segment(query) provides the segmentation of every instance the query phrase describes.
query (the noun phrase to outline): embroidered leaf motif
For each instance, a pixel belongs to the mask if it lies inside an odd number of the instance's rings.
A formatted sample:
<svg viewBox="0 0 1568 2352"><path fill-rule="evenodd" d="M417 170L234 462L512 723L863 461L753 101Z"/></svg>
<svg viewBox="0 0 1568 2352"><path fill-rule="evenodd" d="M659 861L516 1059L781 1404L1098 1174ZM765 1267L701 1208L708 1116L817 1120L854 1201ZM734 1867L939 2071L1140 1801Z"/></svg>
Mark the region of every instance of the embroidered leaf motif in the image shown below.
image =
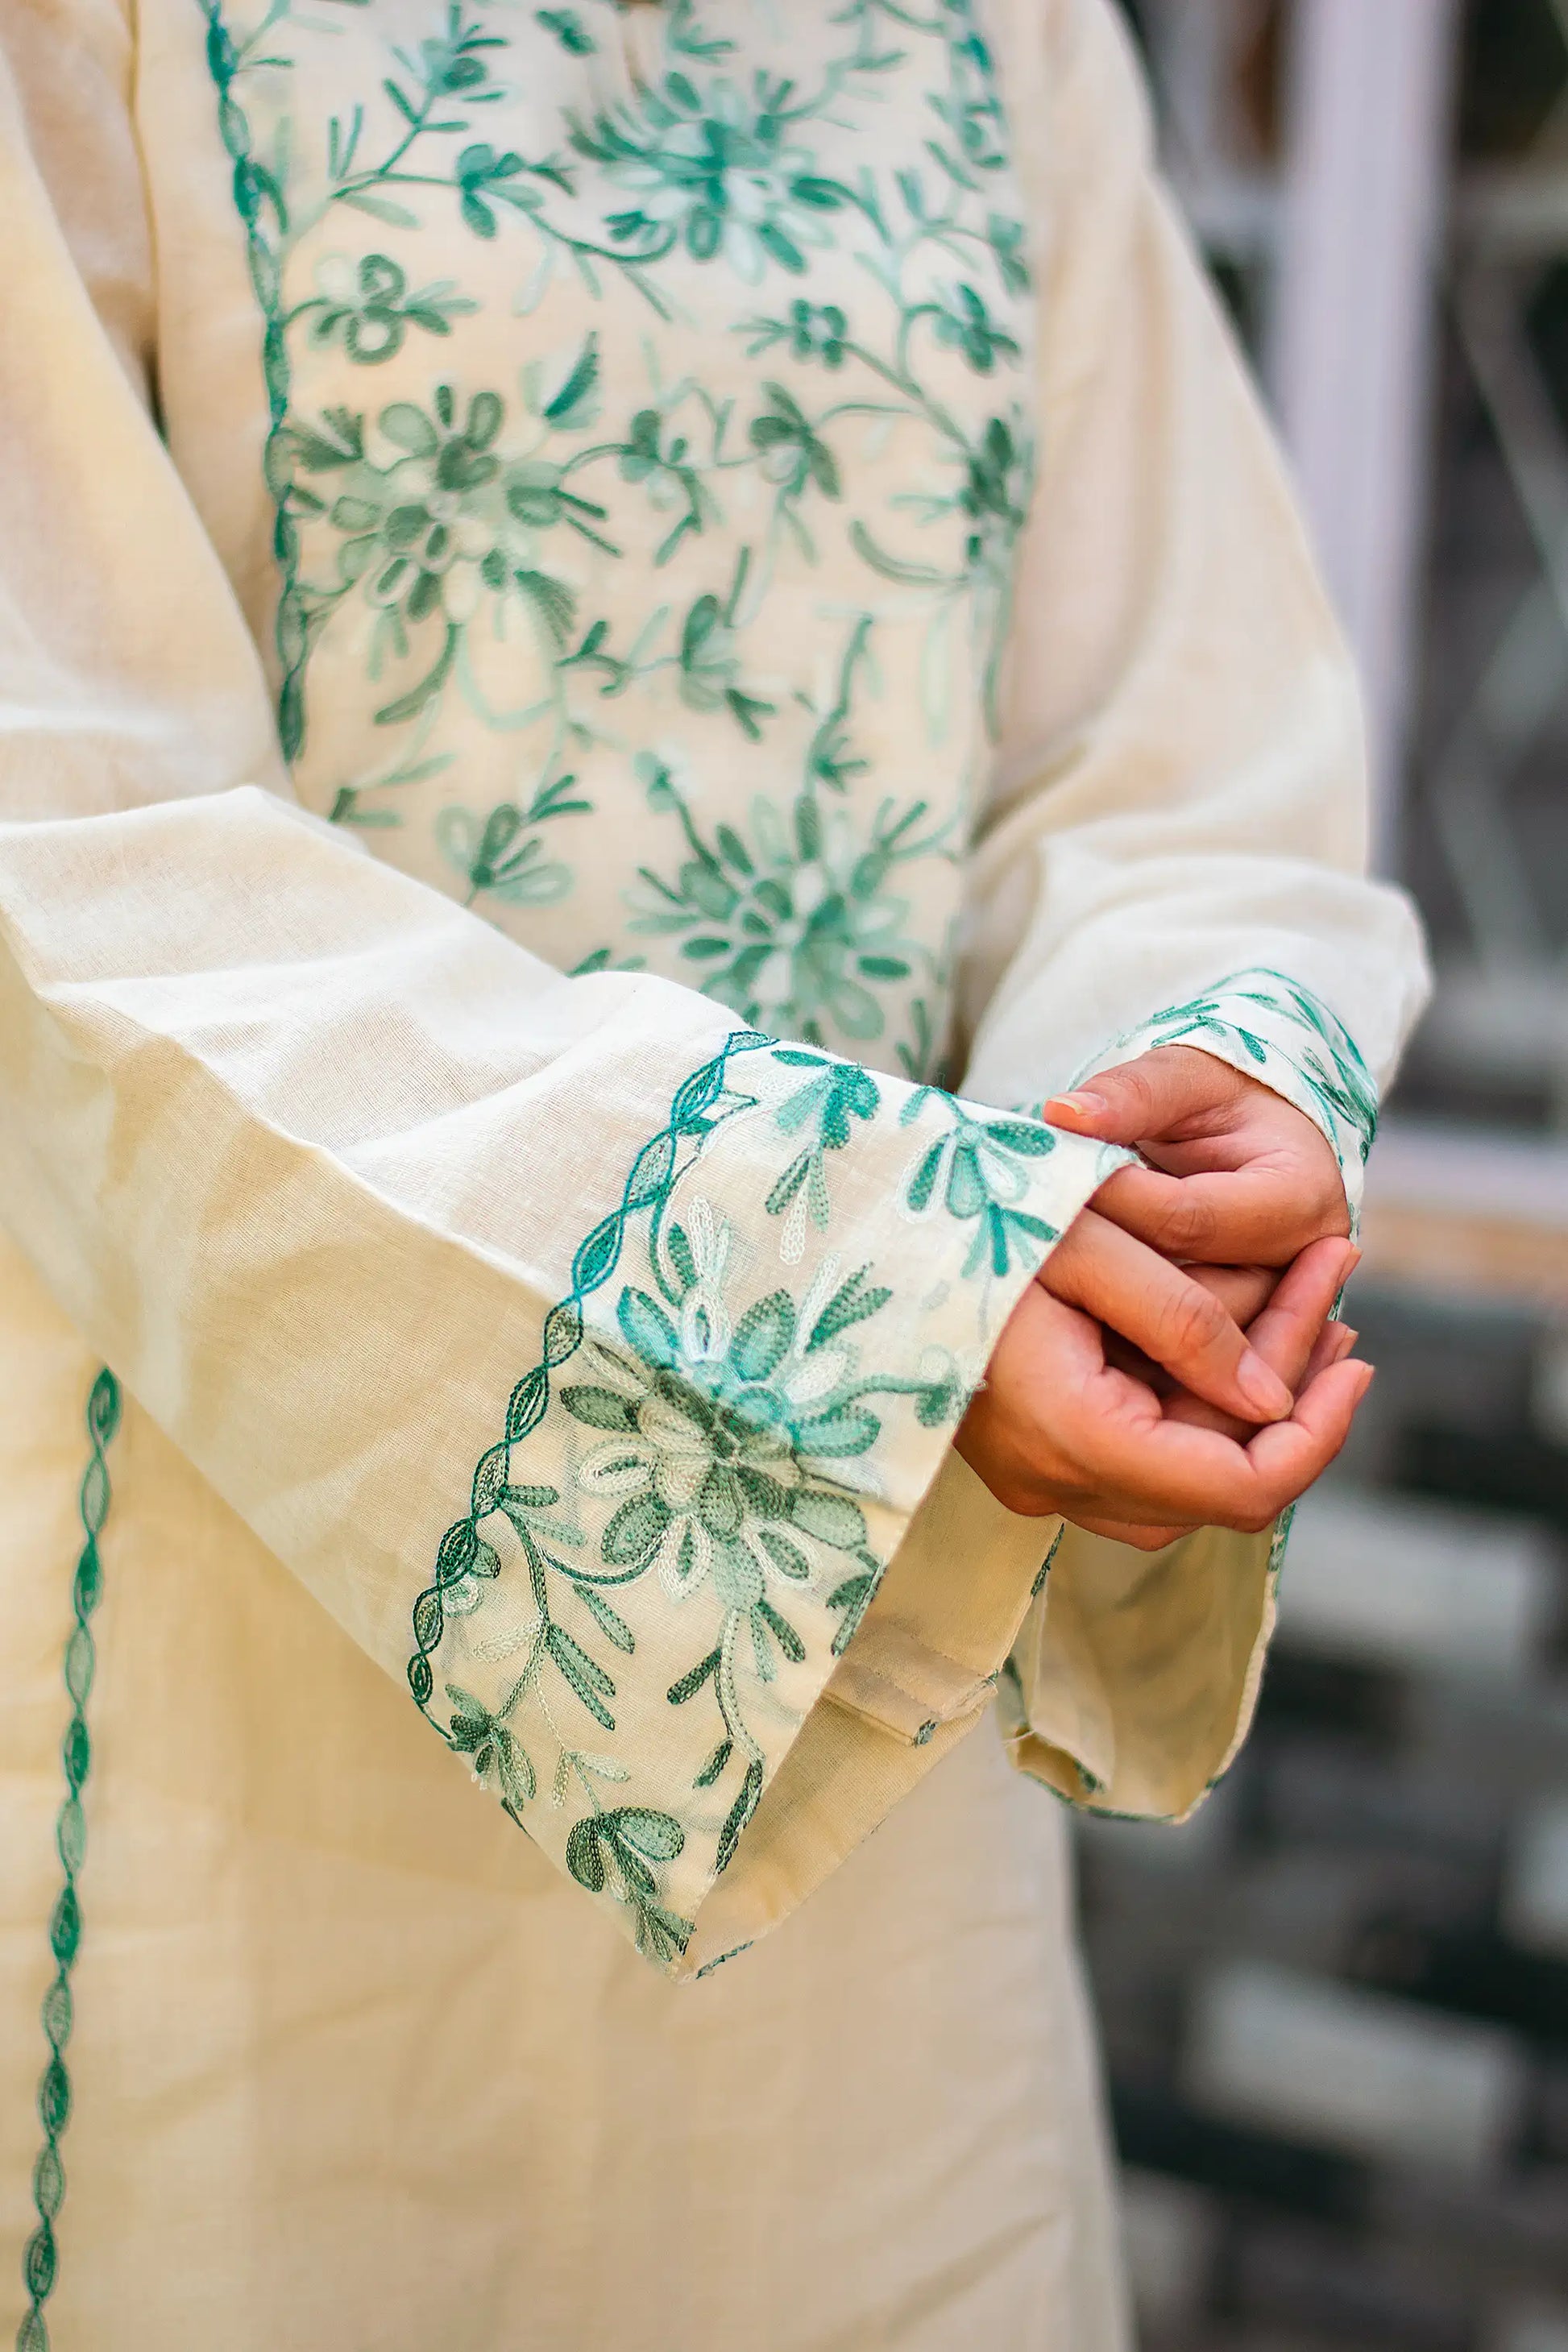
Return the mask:
<svg viewBox="0 0 1568 2352"><path fill-rule="evenodd" d="M591 1893L601 1893L605 1886L606 1874L597 1820L591 1814L575 1822L568 1837L565 1856L567 1867L572 1876Z"/></svg>
<svg viewBox="0 0 1568 2352"><path fill-rule="evenodd" d="M576 1586L577 1597L594 1618L600 1629L617 1649L628 1655L635 1654L636 1638L630 1627L607 1601L590 1584L579 1582Z"/></svg>
<svg viewBox="0 0 1568 2352"><path fill-rule="evenodd" d="M721 1874L731 1861L740 1839L754 1811L762 1794L763 1777L761 1762L754 1760L748 1765L741 1788L721 1832L716 1853L716 1871Z"/></svg>
<svg viewBox="0 0 1568 2352"><path fill-rule="evenodd" d="M865 1543L867 1535L866 1522L858 1506L846 1496L801 1489L793 1496L791 1516L795 1528L837 1549L848 1550Z"/></svg>
<svg viewBox="0 0 1568 2352"><path fill-rule="evenodd" d="M562 1391L562 1402L573 1417L588 1425L606 1430L626 1433L635 1431L637 1425L634 1402L616 1391L590 1386L574 1386Z"/></svg>
<svg viewBox="0 0 1568 2352"><path fill-rule="evenodd" d="M739 1378L749 1382L765 1381L773 1372L794 1339L796 1320L795 1306L786 1292L778 1291L754 1304L742 1319L731 1343L731 1360Z"/></svg>
<svg viewBox="0 0 1568 2352"><path fill-rule="evenodd" d="M677 1333L668 1316L653 1298L641 1289L628 1289L623 1294L617 1308L617 1318L623 1334L635 1352L648 1363L668 1368L679 1362L680 1349Z"/></svg>
<svg viewBox="0 0 1568 2352"><path fill-rule="evenodd" d="M600 1817L601 1835L626 1843L649 1861L674 1860L684 1848L684 1833L677 1822L666 1813L640 1807L619 1809Z"/></svg>
<svg viewBox="0 0 1568 2352"><path fill-rule="evenodd" d="M535 12L535 21L552 33L568 53L575 56L593 55L598 47L575 11L571 9L542 9Z"/></svg>
<svg viewBox="0 0 1568 2352"><path fill-rule="evenodd" d="M670 1706L680 1706L694 1696L716 1671L721 1663L721 1651L716 1648L673 1685L666 1695Z"/></svg>

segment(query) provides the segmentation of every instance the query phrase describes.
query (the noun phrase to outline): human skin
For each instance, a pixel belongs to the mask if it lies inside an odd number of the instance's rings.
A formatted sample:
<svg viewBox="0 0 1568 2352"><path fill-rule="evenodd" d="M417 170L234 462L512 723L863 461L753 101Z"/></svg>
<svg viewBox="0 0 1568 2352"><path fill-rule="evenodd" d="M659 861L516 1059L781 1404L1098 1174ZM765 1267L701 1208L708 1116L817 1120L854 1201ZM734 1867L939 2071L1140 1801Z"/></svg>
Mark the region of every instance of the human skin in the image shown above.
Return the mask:
<svg viewBox="0 0 1568 2352"><path fill-rule="evenodd" d="M1373 1377L1371 1366L1347 1360L1355 1335L1326 1320L1356 1258L1338 1161L1317 1126L1271 1090L1194 1048L1163 1047L1045 1104L1044 1116L1073 1131L1137 1146L1149 1166L1119 1171L1069 1229L1013 1313L959 1433L958 1450L1007 1508L1030 1516L1055 1515L1146 1549L1201 1525L1261 1530L1313 1482L1339 1451Z"/></svg>

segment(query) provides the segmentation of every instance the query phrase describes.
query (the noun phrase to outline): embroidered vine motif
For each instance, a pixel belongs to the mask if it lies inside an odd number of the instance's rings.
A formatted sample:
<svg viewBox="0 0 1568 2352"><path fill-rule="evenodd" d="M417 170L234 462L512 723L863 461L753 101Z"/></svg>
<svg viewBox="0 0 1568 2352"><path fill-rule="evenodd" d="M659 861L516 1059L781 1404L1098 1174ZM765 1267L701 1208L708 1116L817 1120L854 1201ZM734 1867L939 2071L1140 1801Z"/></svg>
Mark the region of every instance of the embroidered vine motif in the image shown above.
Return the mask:
<svg viewBox="0 0 1568 2352"><path fill-rule="evenodd" d="M424 34L404 41L272 0L243 25L224 0L204 0L210 68L261 320L276 560L279 737L306 801L573 964L616 907L651 958L755 1022L830 1045L889 1038L910 1074L928 1075L940 1051L970 793L1007 625L1013 556L1030 499L1028 266L993 64L970 0L815 2L804 63L758 12L717 0L722 31L687 0L660 13L661 67L628 82L599 7L535 10L528 35L466 0L432 0ZM620 801L643 778L632 834L673 844L633 871L557 932L537 927L582 898L581 824ZM675 770L710 723L731 819L716 822ZM843 583L858 573L861 610L843 624ZM817 650L830 634L841 646L829 686ZM434 856L399 837L416 815Z"/></svg>
<svg viewBox="0 0 1568 2352"><path fill-rule="evenodd" d="M1376 1085L1352 1039L1337 1018L1310 991L1277 971L1256 968L1232 973L1190 1001L1163 1010L1130 1035L1118 1039L1119 1058L1129 1045L1143 1051L1185 1040L1204 1041L1264 1079L1317 1119L1348 1172L1358 1173L1369 1156L1379 1119Z"/></svg>
<svg viewBox="0 0 1568 2352"><path fill-rule="evenodd" d="M744 820L701 827L675 761L642 753L637 763L650 807L678 815L689 855L668 881L646 866L628 898L634 934L677 937L692 980L746 1020L820 1045L836 1036L863 1044L879 1036L885 1021L878 987L921 972L927 991L939 994L946 982L946 962L916 935L910 901L889 891L891 875L910 861L952 855L952 823L931 824L924 801L900 811L889 799L877 810L866 838L844 812L821 804L819 785L841 789L842 774L858 767L843 728L854 658L870 625L865 620L853 632L838 696L813 734L804 787L787 809L759 794ZM910 1076L920 1075L930 1034L924 993L916 999L916 1041L905 1058Z"/></svg>
<svg viewBox="0 0 1568 2352"><path fill-rule="evenodd" d="M48 2352L50 2338L45 2310L58 2278L58 2246L56 2231L67 2188L60 2145L71 2116L72 2097L67 2054L74 2022L71 1979L80 1943L82 1923L78 1887L87 1845L83 1795L92 1763L86 1712L97 1661L90 1622L101 1598L102 1572L99 1544L111 1500L106 1454L121 1418L121 1391L113 1375L103 1369L94 1381L85 1413L90 1453L79 1494L79 1513L84 1537L72 1587L73 1624L64 1653L64 1684L72 1706L61 1750L67 1791L56 1820L56 1843L63 1880L49 1922L49 1939L56 1972L43 2000L41 2019L50 2053L38 2086L37 2110L45 2138L33 2169L32 2192L38 2221L24 2249L23 2274L29 2305L16 2335L17 2352Z"/></svg>
<svg viewBox="0 0 1568 2352"><path fill-rule="evenodd" d="M939 1209L959 1223L973 1223L973 1235L963 1271L969 1277L988 1269L1000 1277L1016 1263L1037 1263L1058 1232L1024 1204L1031 1198L1032 1164L1052 1152L1057 1141L1051 1129L1035 1121L973 1112L946 1095L935 1096L951 1123L947 1131L921 1152L907 1181L906 1205L917 1217ZM916 1121L935 1090L923 1088L910 1097L900 1115L904 1125Z"/></svg>
<svg viewBox="0 0 1568 2352"><path fill-rule="evenodd" d="M516 1386L507 1406L504 1437L476 1465L468 1514L447 1531L437 1554L435 1579L415 1602L408 1681L416 1704L428 1715L435 1680L430 1660L444 1640L449 1612L469 1615L479 1603L477 1581L500 1578L501 1555L479 1529L499 1513L514 1532L526 1564L537 1623L528 1661L493 1713L458 1685L446 1685L454 1708L445 1734L455 1749L473 1756L479 1777L492 1776L506 1810L517 1819L538 1786L532 1764L509 1722L548 1664L602 1727L615 1727L605 1701L615 1696L615 1683L552 1615L548 1570L563 1575L617 1649L633 1647L631 1632L597 1587L603 1580L574 1571L544 1546L547 1526L535 1532L534 1515L560 1503L557 1488L517 1484L510 1476L513 1451L541 1425L550 1406L552 1377L584 1346L584 1302L615 1274L631 1219L646 1212L658 1229L680 1165L681 1148L706 1135L724 1108L731 1061L766 1046L767 1039L739 1032L679 1088L665 1129L643 1148L628 1174L618 1207L585 1237L574 1256L572 1290L544 1318L542 1358ZM683 1951L691 1926L660 1904L652 1863L673 1858L684 1846L684 1832L672 1817L642 1810L630 1828L604 1804L594 1782L617 1777L623 1768L559 1739L554 1796L560 1804L574 1776L591 1810L574 1827L568 1862L579 1882L601 1892L613 1864L619 1895L632 1909L638 1948L663 1961Z"/></svg>
<svg viewBox="0 0 1568 2352"><path fill-rule="evenodd" d="M995 1336L992 1285L1022 1278L1102 1170L1098 1148L1058 1187L1048 1174L1061 1139L1034 1121L980 1112L934 1090L879 1082L865 1069L742 1030L679 1087L664 1128L637 1153L616 1203L577 1247L569 1293L544 1318L540 1358L511 1393L500 1438L477 1464L466 1511L441 1539L432 1580L416 1601L409 1685L421 1708L518 1822L571 1805L563 1859L581 1884L626 1907L639 1947L667 1967L684 1950L691 1917L666 1891L673 1864L689 1890L725 1867L796 1724L874 1597L902 1517L886 1491L901 1447L957 1420ZM858 1228L836 1205L837 1175L859 1148L875 1151L908 1220L927 1223L928 1300L908 1299L899 1274L832 1244ZM689 1800L672 1808L667 1770L640 1802L613 1796L668 1738L647 1721L658 1692L680 1724ZM727 1215L739 1167L778 1256L770 1278L753 1224Z"/></svg>

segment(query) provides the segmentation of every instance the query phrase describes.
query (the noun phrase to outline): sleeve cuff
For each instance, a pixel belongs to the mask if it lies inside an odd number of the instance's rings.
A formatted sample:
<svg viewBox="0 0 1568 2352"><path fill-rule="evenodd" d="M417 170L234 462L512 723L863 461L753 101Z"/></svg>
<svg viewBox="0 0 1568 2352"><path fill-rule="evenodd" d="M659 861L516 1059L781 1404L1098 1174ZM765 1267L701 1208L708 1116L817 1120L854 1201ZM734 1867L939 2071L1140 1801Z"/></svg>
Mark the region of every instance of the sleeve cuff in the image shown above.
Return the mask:
<svg viewBox="0 0 1568 2352"><path fill-rule="evenodd" d="M1277 1583L1289 1521L1288 1513L1275 1529L1255 1536L1205 1528L1152 1555L1067 1528L998 1686L1004 1736L1016 1767L1086 1810L1174 1822L1186 1818L1226 1769L1250 1728L1275 1617Z"/></svg>
<svg viewBox="0 0 1568 2352"><path fill-rule="evenodd" d="M668 1120L627 1171L621 1203L578 1242L571 1289L545 1317L541 1360L523 1370L416 1608L408 1681L421 1709L505 1807L668 1975L694 1974L782 1916L984 1708L1022 1619L1051 1528L1001 1513L1010 1539L991 1555L972 1532L978 1484L951 1452L951 1437L1013 1305L1059 1234L1125 1153L742 1032L679 1086ZM984 1602L952 1565L954 1543L982 1555Z"/></svg>
<svg viewBox="0 0 1568 2352"><path fill-rule="evenodd" d="M1275 971L1260 968L1237 971L1180 1004L1170 1006L1117 1040L1085 1066L1074 1084L1160 1047L1181 1043L1197 1047L1272 1088L1317 1123L1336 1153L1352 1213L1360 1209L1366 1160L1377 1126L1378 1104L1376 1085L1350 1033L1323 1003L1303 985Z"/></svg>
<svg viewBox="0 0 1568 2352"><path fill-rule="evenodd" d="M1001 1717L1015 1763L1074 1803L1096 1811L1167 1820L1184 1819L1228 1767L1249 1728L1275 1614L1275 1593L1290 1519L1288 1513L1275 1528L1257 1536L1205 1528L1152 1555L1068 1527L1000 1684ZM1075 1084L1167 1044L1190 1044L1270 1087L1314 1120L1335 1151L1353 1218L1377 1119L1377 1087L1348 1031L1311 991L1277 972L1259 968L1241 971L1143 1022L1087 1064Z"/></svg>

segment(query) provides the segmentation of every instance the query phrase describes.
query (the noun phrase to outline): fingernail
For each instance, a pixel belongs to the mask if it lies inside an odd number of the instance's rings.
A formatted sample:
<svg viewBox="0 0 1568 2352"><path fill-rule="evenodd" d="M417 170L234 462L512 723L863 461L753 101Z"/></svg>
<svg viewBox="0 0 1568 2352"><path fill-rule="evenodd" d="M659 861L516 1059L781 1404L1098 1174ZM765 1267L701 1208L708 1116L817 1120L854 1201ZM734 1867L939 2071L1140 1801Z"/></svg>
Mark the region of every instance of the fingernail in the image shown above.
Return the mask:
<svg viewBox="0 0 1568 2352"><path fill-rule="evenodd" d="M1364 1397L1372 1385L1375 1375L1375 1367L1369 1363L1363 1368L1358 1391L1357 1403Z"/></svg>
<svg viewBox="0 0 1568 2352"><path fill-rule="evenodd" d="M1247 1349L1239 1360L1237 1371L1237 1389L1249 1406L1264 1418L1271 1420L1282 1418L1291 1411L1293 1402L1289 1389L1255 1351Z"/></svg>
<svg viewBox="0 0 1568 2352"><path fill-rule="evenodd" d="M1054 1113L1064 1113L1069 1118L1095 1118L1104 1114L1109 1107L1104 1097L1090 1091L1076 1091L1051 1097L1043 1107L1047 1118Z"/></svg>
<svg viewBox="0 0 1568 2352"><path fill-rule="evenodd" d="M1336 1360L1342 1360L1352 1352L1359 1339L1360 1333L1349 1326L1339 1326L1338 1331Z"/></svg>
<svg viewBox="0 0 1568 2352"><path fill-rule="evenodd" d="M1362 1261L1363 1253L1359 1246L1353 1244L1347 1244L1347 1253L1343 1261L1342 1281L1348 1280Z"/></svg>

